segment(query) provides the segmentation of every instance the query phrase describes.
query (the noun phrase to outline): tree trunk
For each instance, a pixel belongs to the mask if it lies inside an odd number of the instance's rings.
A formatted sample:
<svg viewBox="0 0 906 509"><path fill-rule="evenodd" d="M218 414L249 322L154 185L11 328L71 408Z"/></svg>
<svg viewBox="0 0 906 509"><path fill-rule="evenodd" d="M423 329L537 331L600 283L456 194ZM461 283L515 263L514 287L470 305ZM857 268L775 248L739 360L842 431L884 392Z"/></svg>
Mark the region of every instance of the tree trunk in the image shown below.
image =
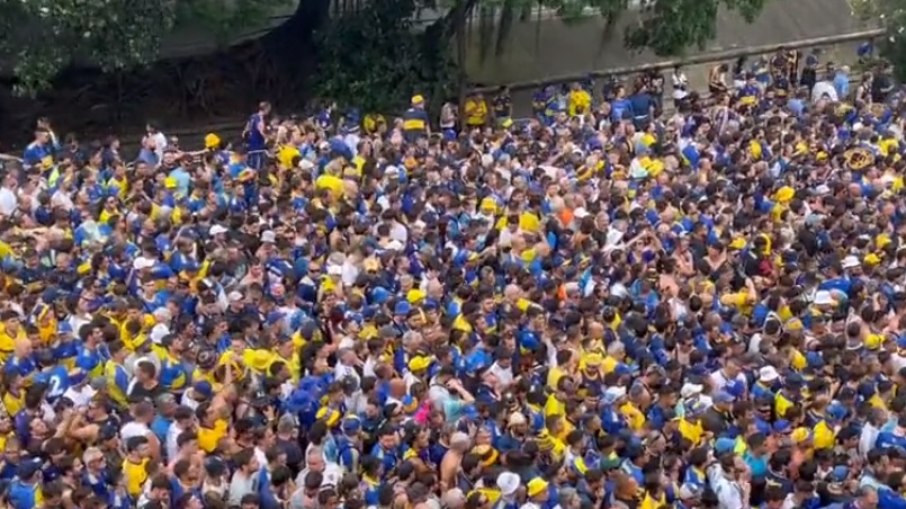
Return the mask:
<svg viewBox="0 0 906 509"><path fill-rule="evenodd" d="M467 80L466 69L466 55L467 51L466 28L467 17L470 3L474 6L474 0L458 0L455 9L456 11L455 16L456 57L458 66L457 73L458 101L460 112L460 122L464 121L464 107L466 95Z"/></svg>

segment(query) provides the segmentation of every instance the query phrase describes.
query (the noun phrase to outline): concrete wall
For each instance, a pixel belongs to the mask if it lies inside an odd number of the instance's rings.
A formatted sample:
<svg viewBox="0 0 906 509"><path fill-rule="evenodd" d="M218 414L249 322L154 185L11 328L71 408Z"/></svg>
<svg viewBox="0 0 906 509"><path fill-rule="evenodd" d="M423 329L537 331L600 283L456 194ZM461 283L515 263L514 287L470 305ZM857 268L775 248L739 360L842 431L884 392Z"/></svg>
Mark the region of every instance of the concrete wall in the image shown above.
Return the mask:
<svg viewBox="0 0 906 509"><path fill-rule="evenodd" d="M607 30L601 18L592 18L567 24L550 16L538 23L533 19L523 22L515 21L501 57L494 56L493 48L481 57L481 39L478 35L478 22L472 22L466 62L467 74L472 82L489 85L547 79L567 75L579 75L592 71L656 62L662 60L649 52L630 52L623 47L623 35L626 27L639 21L635 15L627 12L612 30ZM746 23L738 14L721 9L718 16L717 37L702 50L692 49L696 53L707 53L851 33L864 28L853 16L847 0L768 0L762 15L751 24Z"/></svg>

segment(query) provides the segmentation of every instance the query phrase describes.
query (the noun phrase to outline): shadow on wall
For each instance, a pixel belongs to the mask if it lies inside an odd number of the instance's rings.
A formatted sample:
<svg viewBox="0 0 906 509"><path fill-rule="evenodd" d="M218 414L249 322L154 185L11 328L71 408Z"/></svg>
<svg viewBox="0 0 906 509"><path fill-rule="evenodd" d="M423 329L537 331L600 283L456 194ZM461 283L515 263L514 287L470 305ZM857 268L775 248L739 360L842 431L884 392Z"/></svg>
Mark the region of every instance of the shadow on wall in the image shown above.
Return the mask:
<svg viewBox="0 0 906 509"><path fill-rule="evenodd" d="M567 24L553 18L518 20L514 21L501 55L495 55L494 44L497 34L490 37L479 37L480 23L477 19L472 23L467 51L466 68L470 82L491 85L545 79L566 75L579 75L591 71L657 62L662 59L648 51L634 52L623 47L623 36L626 27L637 22L637 16L627 12L609 31L600 16ZM776 0L768 3L761 15L751 24L746 23L737 13L721 10L718 15L717 37L701 50L695 49L690 51L712 52L845 34L865 28L852 14L847 0ZM491 20L492 30L496 30L496 23Z"/></svg>

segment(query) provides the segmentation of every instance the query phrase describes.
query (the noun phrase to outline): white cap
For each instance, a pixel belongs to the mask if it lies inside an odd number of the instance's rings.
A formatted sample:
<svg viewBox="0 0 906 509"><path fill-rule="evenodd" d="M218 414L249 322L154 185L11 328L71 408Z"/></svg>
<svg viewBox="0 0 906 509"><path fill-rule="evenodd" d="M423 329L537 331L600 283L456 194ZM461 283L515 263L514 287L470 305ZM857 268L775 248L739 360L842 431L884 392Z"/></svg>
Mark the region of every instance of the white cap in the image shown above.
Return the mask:
<svg viewBox="0 0 906 509"><path fill-rule="evenodd" d="M626 396L628 390L624 387L608 387L604 393L604 399L611 402Z"/></svg>
<svg viewBox="0 0 906 509"><path fill-rule="evenodd" d="M211 236L226 233L228 232L227 228L223 227L222 225L216 224L210 227L209 233Z"/></svg>
<svg viewBox="0 0 906 509"><path fill-rule="evenodd" d="M299 164L299 167L303 170L309 170L314 168L314 166L315 166L313 162L307 159L302 159Z"/></svg>
<svg viewBox="0 0 906 509"><path fill-rule="evenodd" d="M340 266L336 265L331 265L329 266L328 267L328 274L331 275L341 275L342 273L342 269Z"/></svg>
<svg viewBox="0 0 906 509"><path fill-rule="evenodd" d="M152 259L141 256L134 260L133 265L134 270L140 270L147 269L153 267L155 263Z"/></svg>
<svg viewBox="0 0 906 509"><path fill-rule="evenodd" d="M265 231L261 234L261 242L264 243L275 243L276 239L276 235L273 231L269 230Z"/></svg>
<svg viewBox="0 0 906 509"><path fill-rule="evenodd" d="M399 176L400 172L399 168L395 166L390 165L385 168L384 172L385 176Z"/></svg>
<svg viewBox="0 0 906 509"><path fill-rule="evenodd" d="M228 294L228 300L231 302L236 302L241 301L243 297L241 293L237 291L233 291Z"/></svg>
<svg viewBox="0 0 906 509"><path fill-rule="evenodd" d="M841 264L844 269L849 269L859 267L860 265L859 259L853 255L849 255L842 260Z"/></svg>
<svg viewBox="0 0 906 509"><path fill-rule="evenodd" d="M520 476L512 472L506 471L500 474L497 478L496 483L501 492L501 495L505 496L509 496L513 494L518 490L520 483Z"/></svg>
<svg viewBox="0 0 906 509"><path fill-rule="evenodd" d="M151 341L155 344L160 344L165 336L170 335L170 330L166 325L162 324L157 324L150 330L150 337Z"/></svg>
<svg viewBox="0 0 906 509"><path fill-rule="evenodd" d="M578 219L582 219L588 216L589 214L585 208L581 207L580 207L576 209L575 210L573 214Z"/></svg>
<svg viewBox="0 0 906 509"><path fill-rule="evenodd" d="M388 243L386 249L392 251L400 251L402 250L404 246L403 245L400 241L396 240L392 240L392 241Z"/></svg>
<svg viewBox="0 0 906 509"><path fill-rule="evenodd" d="M820 305L830 305L834 303L833 297L829 291L825 290L821 290L816 292L815 296L814 303Z"/></svg>
<svg viewBox="0 0 906 509"><path fill-rule="evenodd" d="M779 378L779 374L776 369L772 366L765 366L760 369L759 374L759 380L766 382L771 382Z"/></svg>
<svg viewBox="0 0 906 509"><path fill-rule="evenodd" d="M681 398L690 398L697 395L701 394L703 391L703 386L699 384L686 383L682 386L681 391Z"/></svg>

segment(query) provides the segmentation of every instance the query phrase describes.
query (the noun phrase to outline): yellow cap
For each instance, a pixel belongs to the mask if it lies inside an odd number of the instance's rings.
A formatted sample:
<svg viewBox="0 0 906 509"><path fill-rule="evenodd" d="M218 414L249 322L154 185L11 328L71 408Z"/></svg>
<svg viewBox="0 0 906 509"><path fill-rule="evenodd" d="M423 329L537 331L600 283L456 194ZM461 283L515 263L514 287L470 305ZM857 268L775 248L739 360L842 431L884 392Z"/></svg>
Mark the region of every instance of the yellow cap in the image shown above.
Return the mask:
<svg viewBox="0 0 906 509"><path fill-rule="evenodd" d="M536 477L529 481L526 486L527 490L527 495L530 497L534 497L539 495L545 492L548 488L549 483L542 478Z"/></svg>
<svg viewBox="0 0 906 509"><path fill-rule="evenodd" d="M864 344L867 349L871 350L875 350L879 349L883 341L883 336L876 334L869 334L864 340Z"/></svg>
<svg viewBox="0 0 906 509"><path fill-rule="evenodd" d="M426 356L416 356L409 360L408 366L410 370L414 372L427 370L431 363L431 359Z"/></svg>
<svg viewBox="0 0 906 509"><path fill-rule="evenodd" d="M731 241L728 247L733 250L741 250L745 248L746 242L744 238L738 237Z"/></svg>
<svg viewBox="0 0 906 509"><path fill-rule="evenodd" d="M891 243L892 241L889 235L884 233L882 233L877 235L875 239L875 243L878 249L882 249Z"/></svg>
<svg viewBox="0 0 906 509"><path fill-rule="evenodd" d="M208 133L204 138L204 145L206 149L218 148L221 142L220 138L217 134L213 133Z"/></svg>
<svg viewBox="0 0 906 509"><path fill-rule="evenodd" d="M426 296L425 292L419 289L412 289L407 292L407 301L411 304L416 304L425 298Z"/></svg>
<svg viewBox="0 0 906 509"><path fill-rule="evenodd" d="M175 177L166 177L164 183L166 188L169 189L173 189L177 187L178 185L177 181Z"/></svg>
<svg viewBox="0 0 906 509"><path fill-rule="evenodd" d="M792 187L784 186L775 193L775 200L781 203L787 203L792 200L795 195L795 191Z"/></svg>
<svg viewBox="0 0 906 509"><path fill-rule="evenodd" d="M532 263L537 256L537 251L533 248L524 250L521 254L521 260L525 263Z"/></svg>
<svg viewBox="0 0 906 509"><path fill-rule="evenodd" d="M248 349L243 352L242 359L247 367L259 372L263 372L267 370L274 356L271 352L263 349L253 349L255 350Z"/></svg>
<svg viewBox="0 0 906 509"><path fill-rule="evenodd" d="M481 211L489 212L492 213L496 213L497 208L497 204L493 197L484 197L481 202L479 207Z"/></svg>
<svg viewBox="0 0 906 509"><path fill-rule="evenodd" d="M799 444L805 442L811 438L810 433L808 429L804 427L799 427L792 432L791 437L794 443Z"/></svg>
<svg viewBox="0 0 906 509"><path fill-rule="evenodd" d="M880 257L877 255L873 253L869 253L864 257L863 261L865 264L873 266L874 265L878 265L881 261Z"/></svg>
<svg viewBox="0 0 906 509"><path fill-rule="evenodd" d="M411 102L413 105L420 104L424 102L424 99L422 95L418 94L417 94L413 96L412 95Z"/></svg>

